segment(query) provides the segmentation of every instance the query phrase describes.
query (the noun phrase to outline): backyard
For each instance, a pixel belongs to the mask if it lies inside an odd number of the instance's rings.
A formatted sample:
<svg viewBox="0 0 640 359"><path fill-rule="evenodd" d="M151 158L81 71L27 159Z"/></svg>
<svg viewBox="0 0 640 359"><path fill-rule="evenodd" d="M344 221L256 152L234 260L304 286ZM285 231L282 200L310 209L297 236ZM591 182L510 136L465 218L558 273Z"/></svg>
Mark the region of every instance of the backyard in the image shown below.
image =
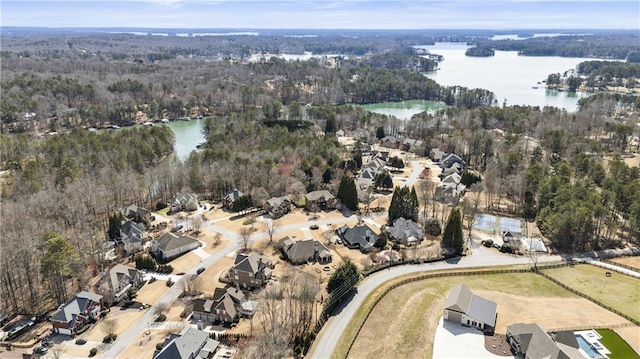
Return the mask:
<svg viewBox="0 0 640 359"><path fill-rule="evenodd" d="M549 329L558 329L573 326L603 326L629 323L622 318L584 299L574 295L541 276L529 273L514 273L509 274L466 276L431 279L403 285L389 292L374 308L357 337L349 354L348 358L385 357L431 357L433 352L433 340L437 323L442 314L442 307L450 288L459 283L464 283L475 293L498 303L498 313L496 325L496 333L505 333L507 325L519 322L537 322ZM332 357L345 357L350 340L356 335L357 326L347 331ZM625 328L625 338L634 346L633 337L640 333L640 326ZM366 313L365 309L358 311L357 315L361 319ZM356 317L352 323L360 323ZM368 298L364 306L371 302Z"/></svg>

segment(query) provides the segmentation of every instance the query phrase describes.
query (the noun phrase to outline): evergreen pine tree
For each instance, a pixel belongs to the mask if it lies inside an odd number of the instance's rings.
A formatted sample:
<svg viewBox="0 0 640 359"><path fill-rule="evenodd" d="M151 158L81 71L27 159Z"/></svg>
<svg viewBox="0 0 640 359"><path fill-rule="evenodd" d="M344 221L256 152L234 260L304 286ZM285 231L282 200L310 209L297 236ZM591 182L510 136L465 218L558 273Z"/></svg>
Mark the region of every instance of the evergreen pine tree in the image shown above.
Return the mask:
<svg viewBox="0 0 640 359"><path fill-rule="evenodd" d="M451 212L444 230L442 242L442 246L449 249L453 250L454 253L459 255L462 254L464 241L463 236L462 219L460 211L458 208L454 208Z"/></svg>
<svg viewBox="0 0 640 359"><path fill-rule="evenodd" d="M354 211L358 209L358 200L356 187L355 182L351 177L345 175L342 178L339 187L338 192L336 197L340 200L343 205L350 209Z"/></svg>
<svg viewBox="0 0 640 359"><path fill-rule="evenodd" d="M418 220L418 212L419 204L417 194L414 186L413 188L412 186L409 197L409 202L408 211L410 215L407 219L412 219L417 222Z"/></svg>

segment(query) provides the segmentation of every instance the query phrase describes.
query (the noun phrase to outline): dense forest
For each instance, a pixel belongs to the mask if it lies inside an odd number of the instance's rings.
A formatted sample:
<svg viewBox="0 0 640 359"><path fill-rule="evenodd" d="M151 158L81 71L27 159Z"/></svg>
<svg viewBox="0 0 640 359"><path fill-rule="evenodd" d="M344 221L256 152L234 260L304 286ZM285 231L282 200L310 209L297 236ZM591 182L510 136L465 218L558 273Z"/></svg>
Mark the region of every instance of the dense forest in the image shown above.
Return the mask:
<svg viewBox="0 0 640 359"><path fill-rule="evenodd" d="M132 202L153 209L157 203L166 203L178 190L194 191L204 199L218 200L230 188L238 188L257 202L287 193L298 197L309 190L328 189L336 193L343 176L352 177L363 163L357 144L352 153L338 143L334 134L339 129L371 144L382 134L422 139L423 145L414 152L427 156L433 147L460 154L482 181L478 184L485 195L483 209L535 220L556 251L577 252L613 247L640 240L640 180L639 168L626 165L622 155L639 148L630 144L638 132L638 96L599 94L580 101L580 110L574 113L550 107L497 106L493 94L488 90L441 86L419 73L435 64L414 54L410 47L416 40L415 33L381 41L338 39L324 51L348 51L337 46L362 46L363 57L340 56L288 62L275 57L254 62L243 59L262 45L265 52L294 51L279 43L302 44L301 51L311 51L329 40L250 36L183 39L107 34L3 38L0 154L2 197L0 236L0 286L6 311L37 314L54 308L76 290L80 290L102 265L100 255L111 213ZM167 126L91 131L85 128L132 124L141 121L204 115L207 142L182 163L172 156L174 136ZM421 113L406 121L364 111L358 104L410 99L441 100L451 106L436 113ZM592 65L589 70L601 76L607 67ZM59 249L64 256L51 255Z"/></svg>

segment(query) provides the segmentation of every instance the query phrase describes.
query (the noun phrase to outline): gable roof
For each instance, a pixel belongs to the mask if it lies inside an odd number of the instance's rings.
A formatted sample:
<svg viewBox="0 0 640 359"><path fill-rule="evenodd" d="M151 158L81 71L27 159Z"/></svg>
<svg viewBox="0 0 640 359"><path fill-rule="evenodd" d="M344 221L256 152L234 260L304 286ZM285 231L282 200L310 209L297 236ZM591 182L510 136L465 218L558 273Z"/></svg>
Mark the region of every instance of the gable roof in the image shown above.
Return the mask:
<svg viewBox="0 0 640 359"><path fill-rule="evenodd" d="M247 272L253 274L255 274L262 271L266 271L267 267L271 265L271 261L268 257L260 255L256 253L252 253L249 255L238 253L236 256L233 268L234 270L239 271Z"/></svg>
<svg viewBox="0 0 640 359"><path fill-rule="evenodd" d="M331 256L329 249L322 243L313 239L308 239L295 242L288 237L285 237L282 242L284 251L289 260L295 263L308 260L310 258L315 258L317 254L321 258L326 258L327 256Z"/></svg>
<svg viewBox="0 0 640 359"><path fill-rule="evenodd" d="M237 189L233 189L225 195L224 199L231 202L235 201L238 198L243 196L243 193Z"/></svg>
<svg viewBox="0 0 640 359"><path fill-rule="evenodd" d="M573 341L566 345L563 341L559 342L554 341L545 331L543 327L536 323L518 323L513 325L507 326L507 332L519 343L521 352L526 353L526 357L532 359L582 359L583 357L573 345Z"/></svg>
<svg viewBox="0 0 640 359"><path fill-rule="evenodd" d="M324 197L325 200L333 199L334 197L329 191L325 190L316 190L318 191L313 191L308 193L305 195L305 199L309 201L315 201L319 199Z"/></svg>
<svg viewBox="0 0 640 359"><path fill-rule="evenodd" d="M463 284L459 284L451 289L444 305L445 309L461 312L490 326L495 327L496 314L497 310L497 304L474 294Z"/></svg>
<svg viewBox="0 0 640 359"><path fill-rule="evenodd" d="M60 322L69 323L73 322L78 315L85 312L91 303L99 303L103 296L96 294L83 291L77 294L55 312L51 318L51 320Z"/></svg>
<svg viewBox="0 0 640 359"><path fill-rule="evenodd" d="M361 250L365 251L370 249L377 240L378 236L373 230L373 229L366 224L360 224L362 225L357 225L351 228L344 226L339 229L344 240L348 242L349 245L358 245Z"/></svg>
<svg viewBox="0 0 640 359"><path fill-rule="evenodd" d="M194 243L199 241L191 236L187 235L183 235L179 236L173 233L169 232L156 239L155 241L158 248L165 252L180 248Z"/></svg>
<svg viewBox="0 0 640 359"><path fill-rule="evenodd" d="M182 359L201 358L200 352L205 346L214 347L214 341L217 348L217 341L211 340L206 332L192 328L186 328L181 332L180 336L174 337L158 354L154 356L154 359Z"/></svg>
<svg viewBox="0 0 640 359"><path fill-rule="evenodd" d="M268 205L272 208L277 207L283 204L283 203L290 202L289 196L283 196L281 197L273 197L269 199L266 201Z"/></svg>
<svg viewBox="0 0 640 359"><path fill-rule="evenodd" d="M143 273L137 269L127 266L123 264L118 264L114 266L114 267L110 269L107 275L114 289L118 287L119 283L124 279L129 281L133 278Z"/></svg>
<svg viewBox="0 0 640 359"><path fill-rule="evenodd" d="M420 241L423 237L422 230L418 224L412 220L408 220L403 217L399 217L394 221L392 226L387 227L387 231L394 239L399 240L404 240L409 238L414 237Z"/></svg>

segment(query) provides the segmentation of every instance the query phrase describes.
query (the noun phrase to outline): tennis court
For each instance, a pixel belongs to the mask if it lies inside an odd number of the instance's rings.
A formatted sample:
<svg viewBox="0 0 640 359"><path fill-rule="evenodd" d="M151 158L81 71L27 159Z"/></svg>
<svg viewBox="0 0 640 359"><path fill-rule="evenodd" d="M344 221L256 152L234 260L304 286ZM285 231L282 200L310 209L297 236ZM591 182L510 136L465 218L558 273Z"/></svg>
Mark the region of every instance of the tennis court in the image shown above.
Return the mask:
<svg viewBox="0 0 640 359"><path fill-rule="evenodd" d="M496 220L496 217L492 215L486 214L477 214L476 217L473 228L477 230L478 230L486 232L494 232Z"/></svg>
<svg viewBox="0 0 640 359"><path fill-rule="evenodd" d="M517 233L521 234L522 232L521 225L521 221L518 219L502 217L500 217L500 224L502 233L508 231L512 233Z"/></svg>

